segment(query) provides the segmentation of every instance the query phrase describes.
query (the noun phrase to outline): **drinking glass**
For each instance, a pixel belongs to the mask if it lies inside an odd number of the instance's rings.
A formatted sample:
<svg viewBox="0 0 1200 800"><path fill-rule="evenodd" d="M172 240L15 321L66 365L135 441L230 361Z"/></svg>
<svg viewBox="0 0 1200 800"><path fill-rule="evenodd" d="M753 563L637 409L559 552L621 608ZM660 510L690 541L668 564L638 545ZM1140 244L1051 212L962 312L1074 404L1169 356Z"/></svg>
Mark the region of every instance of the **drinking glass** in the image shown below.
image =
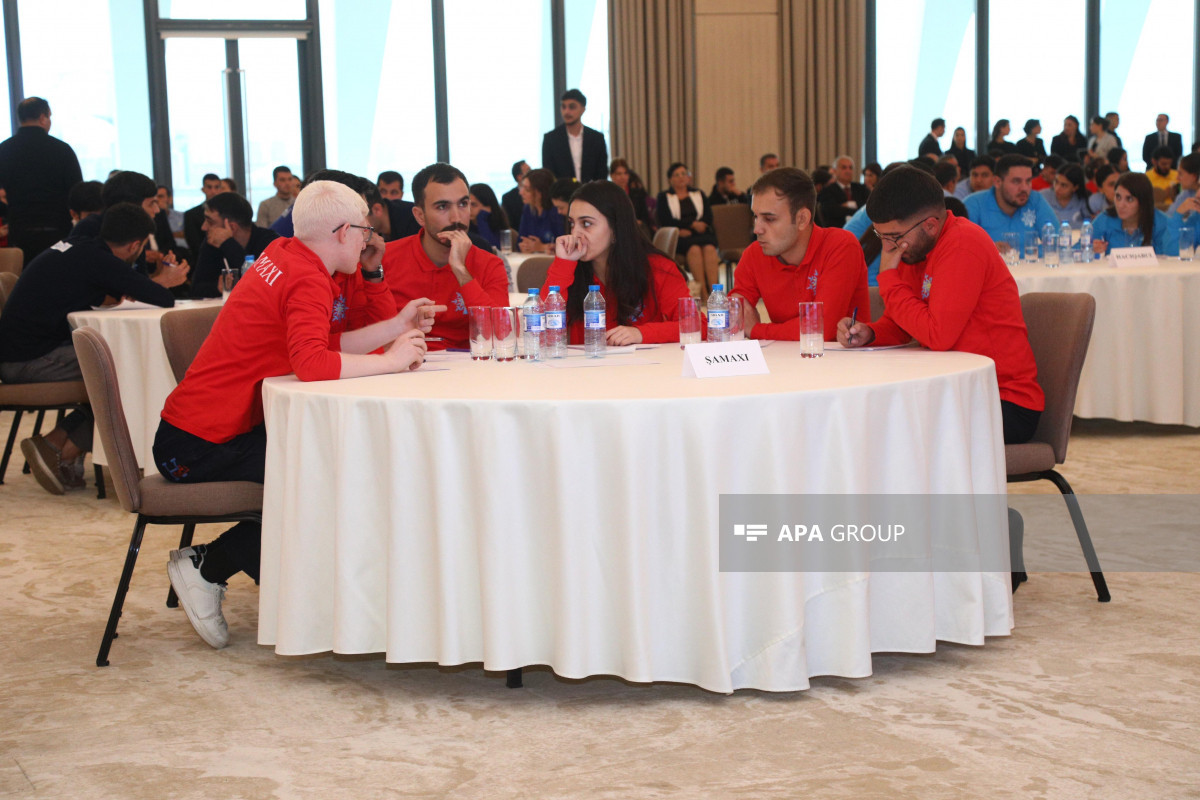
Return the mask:
<svg viewBox="0 0 1200 800"><path fill-rule="evenodd" d="M497 307L492 310L493 356L495 360L505 362L512 361L516 358L519 327L518 307Z"/></svg>
<svg viewBox="0 0 1200 800"><path fill-rule="evenodd" d="M493 350L492 335L492 309L488 307L473 306L468 309L469 321L470 351L472 360L487 360L491 358Z"/></svg>
<svg viewBox="0 0 1200 800"><path fill-rule="evenodd" d="M823 302L801 302L799 306L799 338L801 349L801 358L815 358L823 356L824 346Z"/></svg>
<svg viewBox="0 0 1200 800"><path fill-rule="evenodd" d="M699 343L701 339L701 323L699 307L696 299L692 297L680 297L678 301L679 341L682 349L689 344Z"/></svg>
<svg viewBox="0 0 1200 800"><path fill-rule="evenodd" d="M1011 266L1017 264L1020 259L1022 251L1022 240L1020 234L1015 232L1008 232L1003 234L1003 242L1006 246L1004 257L1005 263Z"/></svg>
<svg viewBox="0 0 1200 800"><path fill-rule="evenodd" d="M743 317L743 305L740 297L731 295L729 298L729 341L739 341L745 339Z"/></svg>
<svg viewBox="0 0 1200 800"><path fill-rule="evenodd" d="M500 252L505 255L510 255L513 251L512 230L510 229L505 229L500 232Z"/></svg>
<svg viewBox="0 0 1200 800"><path fill-rule="evenodd" d="M1037 233L1033 231L1028 231L1024 233L1024 260L1031 263L1038 261L1039 249L1039 238Z"/></svg>
<svg viewBox="0 0 1200 800"><path fill-rule="evenodd" d="M1196 243L1196 228L1189 226L1181 226L1179 230L1179 257L1181 261L1193 261Z"/></svg>

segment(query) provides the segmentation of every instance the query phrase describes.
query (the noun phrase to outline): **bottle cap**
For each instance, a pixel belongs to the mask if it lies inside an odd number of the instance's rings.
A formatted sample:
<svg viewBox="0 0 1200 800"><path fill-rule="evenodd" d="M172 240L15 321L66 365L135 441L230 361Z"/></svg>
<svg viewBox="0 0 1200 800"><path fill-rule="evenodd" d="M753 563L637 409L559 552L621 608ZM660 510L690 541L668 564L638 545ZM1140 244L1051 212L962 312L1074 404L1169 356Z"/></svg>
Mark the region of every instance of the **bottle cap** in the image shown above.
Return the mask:
<svg viewBox="0 0 1200 800"><path fill-rule="evenodd" d="M712 289L714 291L724 291L724 287L723 284L713 284Z"/></svg>
<svg viewBox="0 0 1200 800"><path fill-rule="evenodd" d="M589 285L589 291L597 291L597 293L600 289L600 286L598 285Z"/></svg>
<svg viewBox="0 0 1200 800"><path fill-rule="evenodd" d="M560 291L560 286L556 285L552 285L548 288L550 292L556 292Z"/></svg>
<svg viewBox="0 0 1200 800"><path fill-rule="evenodd" d="M540 288L530 288L527 293L532 296L540 295Z"/></svg>

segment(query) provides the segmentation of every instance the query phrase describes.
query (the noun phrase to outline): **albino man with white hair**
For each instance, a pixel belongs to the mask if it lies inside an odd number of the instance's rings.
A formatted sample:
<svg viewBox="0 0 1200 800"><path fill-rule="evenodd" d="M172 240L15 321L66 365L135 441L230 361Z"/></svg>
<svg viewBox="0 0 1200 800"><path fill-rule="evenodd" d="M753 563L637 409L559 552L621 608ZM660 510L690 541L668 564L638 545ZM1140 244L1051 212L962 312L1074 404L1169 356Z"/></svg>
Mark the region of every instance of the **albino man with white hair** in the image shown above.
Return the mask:
<svg viewBox="0 0 1200 800"><path fill-rule="evenodd" d="M418 370L427 351L424 335L432 326L435 313L446 310L424 297L412 301L395 317L355 330L345 330L346 302L332 274L379 269L385 242L367 223L367 206L359 194L338 182L316 181L300 192L293 209L295 237L274 240L236 285L184 379L167 399L153 447L156 466L168 480L179 483L242 481L264 482L266 441L260 385L265 378L293 373L302 381L325 380ZM210 543L171 551L167 575L195 630L209 644L218 649L228 644L228 629L221 610L226 581L240 570L259 581L261 525L242 521Z"/></svg>

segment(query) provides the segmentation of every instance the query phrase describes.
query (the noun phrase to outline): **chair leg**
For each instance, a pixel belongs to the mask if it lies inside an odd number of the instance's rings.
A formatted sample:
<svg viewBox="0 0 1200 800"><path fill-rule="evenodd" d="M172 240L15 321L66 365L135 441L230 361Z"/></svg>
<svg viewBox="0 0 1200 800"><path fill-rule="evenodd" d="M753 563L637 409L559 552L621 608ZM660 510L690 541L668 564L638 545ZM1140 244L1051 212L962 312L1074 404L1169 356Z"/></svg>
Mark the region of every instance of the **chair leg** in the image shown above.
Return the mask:
<svg viewBox="0 0 1200 800"><path fill-rule="evenodd" d="M127 593L147 522L144 516L139 514L137 518L131 538L125 562L100 648L96 660L97 667L104 667L109 665L108 656L112 641L117 635L117 627L122 611L124 601Z"/></svg>
<svg viewBox="0 0 1200 800"><path fill-rule="evenodd" d="M506 674L506 687L512 689L519 688L523 688L523 673L522 668L509 669Z"/></svg>
<svg viewBox="0 0 1200 800"><path fill-rule="evenodd" d="M15 409L13 421L10 429L2 459L0 462L0 485L2 485L9 461L13 450L21 419L24 412L19 409Z"/></svg>
<svg viewBox="0 0 1200 800"><path fill-rule="evenodd" d="M66 415L66 409L58 409L56 416L56 427L60 427Z"/></svg>
<svg viewBox="0 0 1200 800"><path fill-rule="evenodd" d="M196 524L190 523L183 526L179 548L182 549L191 545ZM166 603L167 607L172 608L178 607L178 599L174 587L170 586Z"/></svg>
<svg viewBox="0 0 1200 800"><path fill-rule="evenodd" d="M1063 496L1070 514L1097 593L1099 602L1109 602L1111 597L1080 508L1077 498L1066 478L1052 469L1043 474L1046 479L1054 483Z"/></svg>
<svg viewBox="0 0 1200 800"><path fill-rule="evenodd" d="M93 464L95 481L97 492L97 499L102 500L106 498L106 489L102 465Z"/></svg>

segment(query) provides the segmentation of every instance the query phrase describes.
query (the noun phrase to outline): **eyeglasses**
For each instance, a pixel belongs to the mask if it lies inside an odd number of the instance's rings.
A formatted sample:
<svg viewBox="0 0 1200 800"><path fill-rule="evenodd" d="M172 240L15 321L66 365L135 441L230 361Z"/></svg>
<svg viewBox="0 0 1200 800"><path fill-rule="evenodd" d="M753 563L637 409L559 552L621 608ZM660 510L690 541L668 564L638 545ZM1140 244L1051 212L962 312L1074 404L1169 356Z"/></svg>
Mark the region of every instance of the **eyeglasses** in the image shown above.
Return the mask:
<svg viewBox="0 0 1200 800"><path fill-rule="evenodd" d="M893 245L898 245L903 238L922 224L933 217L927 217L920 220L912 226L900 234L881 234L878 230L873 228L875 234L880 240L891 243Z"/></svg>
<svg viewBox="0 0 1200 800"><path fill-rule="evenodd" d="M343 227L348 227L354 229L358 229L363 231L364 244L368 243L374 234L375 230L373 227L369 226L356 225L351 223L345 223L342 225L336 226L331 233L335 233Z"/></svg>

